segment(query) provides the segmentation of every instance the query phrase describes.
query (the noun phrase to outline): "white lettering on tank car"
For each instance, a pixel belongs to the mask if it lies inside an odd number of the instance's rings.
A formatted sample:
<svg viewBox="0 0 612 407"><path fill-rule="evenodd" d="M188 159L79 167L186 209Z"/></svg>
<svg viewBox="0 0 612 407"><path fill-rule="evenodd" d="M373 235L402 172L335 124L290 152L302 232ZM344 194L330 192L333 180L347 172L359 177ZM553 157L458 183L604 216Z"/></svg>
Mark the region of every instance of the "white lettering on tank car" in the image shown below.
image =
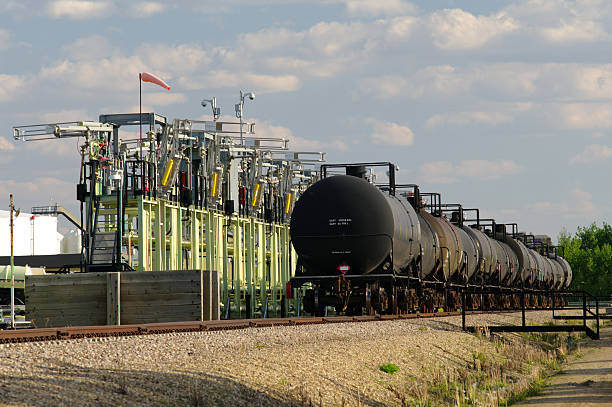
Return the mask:
<svg viewBox="0 0 612 407"><path fill-rule="evenodd" d="M328 226L347 226L351 224L352 220L351 218L330 218L328 221Z"/></svg>

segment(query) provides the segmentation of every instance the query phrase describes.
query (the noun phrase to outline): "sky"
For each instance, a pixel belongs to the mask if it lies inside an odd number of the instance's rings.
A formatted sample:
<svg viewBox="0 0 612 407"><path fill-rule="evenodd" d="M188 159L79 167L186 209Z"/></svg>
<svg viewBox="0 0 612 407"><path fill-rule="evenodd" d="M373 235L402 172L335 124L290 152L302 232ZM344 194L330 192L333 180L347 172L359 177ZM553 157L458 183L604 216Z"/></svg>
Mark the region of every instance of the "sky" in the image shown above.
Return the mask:
<svg viewBox="0 0 612 407"><path fill-rule="evenodd" d="M399 165L398 182L419 184L422 191L442 193L443 201L481 209L481 214L503 223L517 222L521 230L556 237L563 228L573 234L577 227L607 221L612 213L610 179L612 160L612 2L604 0L440 1L366 0L178 0L173 2L94 0L1 0L0 11L0 202L13 192L16 204L27 211L33 206L59 203L75 210L79 157L76 139L24 143L12 140L12 126L67 121L97 120L99 114L138 112L138 72L155 72L173 88L169 92L148 83L143 88L143 109L172 118L210 119L210 109L201 107L200 100L216 96L223 115L230 117L241 90L256 92L256 99L245 103L245 118L255 122L259 137L288 137L293 151L325 151L328 162L391 161Z"/></svg>

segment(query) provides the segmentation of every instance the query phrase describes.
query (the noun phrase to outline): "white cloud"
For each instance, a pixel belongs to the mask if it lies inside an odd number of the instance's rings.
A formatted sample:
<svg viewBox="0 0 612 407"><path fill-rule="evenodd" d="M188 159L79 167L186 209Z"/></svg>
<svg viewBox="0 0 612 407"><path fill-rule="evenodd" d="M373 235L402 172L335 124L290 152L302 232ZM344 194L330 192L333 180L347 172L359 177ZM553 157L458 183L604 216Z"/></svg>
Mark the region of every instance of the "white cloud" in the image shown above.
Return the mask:
<svg viewBox="0 0 612 407"><path fill-rule="evenodd" d="M364 121L371 127L372 131L370 137L375 144L385 144L395 146L411 146L414 142L414 134L409 127L392 122L384 121L372 118L369 118Z"/></svg>
<svg viewBox="0 0 612 407"><path fill-rule="evenodd" d="M605 65L592 65L582 66L578 65L569 67L572 81L571 84L577 95L589 98L612 98L612 65L607 64Z"/></svg>
<svg viewBox="0 0 612 407"><path fill-rule="evenodd" d="M436 12L431 15L429 27L436 46L442 49L449 50L458 50L480 48L488 42L497 37L514 31L519 28L519 23L515 20L504 13L500 13L488 16L475 16L470 13L460 9L446 9L442 11Z"/></svg>
<svg viewBox="0 0 612 407"><path fill-rule="evenodd" d="M251 50L251 52L261 52L273 50L281 48L289 47L298 43L304 39L305 35L303 32L297 32L289 30L283 27L278 28L267 28L254 32L241 34L238 39L238 43L247 50Z"/></svg>
<svg viewBox="0 0 612 407"><path fill-rule="evenodd" d="M419 93L415 92L408 93L407 91L411 85L411 82L399 76L391 75L386 76L366 78L359 81L359 89L362 93L375 96L375 98L384 100L387 99L392 99L404 94L408 97L418 97L422 95L423 91L422 88Z"/></svg>
<svg viewBox="0 0 612 407"><path fill-rule="evenodd" d="M590 21L575 19L570 22L562 20L560 25L556 27L546 27L541 29L540 34L546 39L552 42L564 44L578 42L586 42L610 38L602 24L594 21Z"/></svg>
<svg viewBox="0 0 612 407"><path fill-rule="evenodd" d="M54 111L48 111L41 115L39 121L45 123L63 122L78 121L87 121L85 120L97 121L98 118L92 116L88 113L87 109L64 109L66 110Z"/></svg>
<svg viewBox="0 0 612 407"><path fill-rule="evenodd" d="M0 136L0 151L11 151L15 149L15 147L14 143L9 140L5 137Z"/></svg>
<svg viewBox="0 0 612 407"><path fill-rule="evenodd" d="M300 88L300 81L295 75L269 75L250 73L233 72L222 70L220 71L210 71L205 76L199 77L183 77L179 78L179 84L183 87L190 90L205 89L223 89L248 88L256 93L263 94L270 93L294 91Z"/></svg>
<svg viewBox="0 0 612 407"><path fill-rule="evenodd" d="M138 73L149 70L140 57L136 56L126 57L118 56L114 56L109 58L103 58L95 60L80 60L75 62L68 60L60 61L48 67L43 67L38 76L39 80L45 80L52 79L73 84L82 89L105 89L109 91L132 91L138 88ZM163 76L162 73L157 73Z"/></svg>
<svg viewBox="0 0 612 407"><path fill-rule="evenodd" d="M325 152L329 149L333 149L339 151L346 151L348 148L347 144L339 137L333 137L326 140L320 140L295 136L289 128L282 126L276 125L269 121L258 121L254 119L250 119L247 121L256 123L255 129L257 137L264 137L281 138L289 140L289 144L288 146L291 151L321 151ZM235 121L235 118L229 118L230 121Z"/></svg>
<svg viewBox="0 0 612 407"><path fill-rule="evenodd" d="M461 178L471 178L483 180L491 180L500 178L506 176L518 174L521 170L520 166L511 160L500 160L496 161L480 160L463 160L456 164L446 161L439 161L427 163L421 166L420 174L426 181L434 183L450 183L458 181Z"/></svg>
<svg viewBox="0 0 612 407"><path fill-rule="evenodd" d="M329 57L341 54L356 46L360 47L364 46L363 42L372 34L370 29L371 27L359 22L351 22L347 24L336 22L320 22L309 29L306 34L306 40L312 49Z"/></svg>
<svg viewBox="0 0 612 407"><path fill-rule="evenodd" d="M559 114L560 116L558 123L565 127L576 129L593 129L612 128L612 106L608 104L590 103L570 103L561 106Z"/></svg>
<svg viewBox="0 0 612 407"><path fill-rule="evenodd" d="M449 95L466 92L471 88L474 82L473 75L467 75L453 66L447 65L438 65L434 66L429 66L418 70L410 76L406 77L394 75L361 79L359 83L359 88L362 93L370 94L379 99L391 99L402 96L413 99L418 99L425 95L429 96L440 95Z"/></svg>
<svg viewBox="0 0 612 407"><path fill-rule="evenodd" d="M197 72L201 72L211 61L210 55L197 44L190 44L170 45L158 43L156 44L143 44L140 48L142 58L147 65L152 67L155 71L162 72L184 73Z"/></svg>
<svg viewBox="0 0 612 407"><path fill-rule="evenodd" d="M535 101L544 99L548 102L556 101L566 103L573 100L612 99L612 64L600 64L554 63L538 64L516 63L495 63L491 64L467 66L433 65L410 72L404 76L392 75L359 79L359 91L364 94L373 96L379 99L438 97L442 95L462 95L462 97L508 100L519 100L527 98Z"/></svg>
<svg viewBox="0 0 612 407"><path fill-rule="evenodd" d="M154 1L142 1L130 5L131 14L137 17L148 17L162 13L166 9L166 5L162 3Z"/></svg>
<svg viewBox="0 0 612 407"><path fill-rule="evenodd" d="M332 2L344 3L348 14L355 15L375 16L382 15L394 15L412 13L416 11L416 7L407 1L399 0L336 0Z"/></svg>
<svg viewBox="0 0 612 407"><path fill-rule="evenodd" d="M319 78L328 78L334 76L340 72L345 68L341 57L333 60L319 61L288 57L279 56L266 59L265 64L266 68L273 71L282 72L291 72Z"/></svg>
<svg viewBox="0 0 612 407"><path fill-rule="evenodd" d="M597 144L592 144L585 147L583 151L573 156L569 160L569 164L588 164L593 162L598 161L606 160L612 157L612 148L608 146Z"/></svg>
<svg viewBox="0 0 612 407"><path fill-rule="evenodd" d="M56 0L49 3L47 7L47 11L49 15L55 18L61 18L66 17L72 19L89 19L106 17L112 13L114 7L111 1L97 1L75 0Z"/></svg>
<svg viewBox="0 0 612 407"><path fill-rule="evenodd" d="M270 75L249 73L244 76L248 87L262 94L279 92L296 91L300 86L300 81L295 75Z"/></svg>
<svg viewBox="0 0 612 407"><path fill-rule="evenodd" d="M410 16L399 16L401 17L396 17L390 20L388 23L386 38L390 40L399 40L408 38L412 33L418 24L418 18Z"/></svg>
<svg viewBox="0 0 612 407"><path fill-rule="evenodd" d="M513 116L507 113L498 112L473 111L475 112L466 112L446 113L433 115L425 122L425 128L432 129L439 126L449 125L452 126L459 126L477 124L497 125L500 124L508 123L514 120Z"/></svg>
<svg viewBox="0 0 612 407"><path fill-rule="evenodd" d="M111 56L112 52L112 47L107 39L100 35L94 35L79 39L72 43L61 47L61 51L72 58L77 60L88 59L97 59Z"/></svg>
<svg viewBox="0 0 612 407"><path fill-rule="evenodd" d="M173 92L169 92L164 92L143 93L143 103L145 102L152 105L161 106L165 106L173 104L184 103L188 100L184 93Z"/></svg>
<svg viewBox="0 0 612 407"><path fill-rule="evenodd" d="M0 103L13 100L17 94L20 89L25 85L25 81L24 77L16 75L12 75L0 74Z"/></svg>
<svg viewBox="0 0 612 407"><path fill-rule="evenodd" d="M26 202L36 205L53 204L57 203L65 205L74 203L75 199L75 190L74 183L65 181L54 177L41 177L31 181L20 181L8 179L4 179L0 180L0 196L7 196L11 193L14 195L15 203L16 207L20 207L24 210L29 210L29 208L25 208L21 205Z"/></svg>

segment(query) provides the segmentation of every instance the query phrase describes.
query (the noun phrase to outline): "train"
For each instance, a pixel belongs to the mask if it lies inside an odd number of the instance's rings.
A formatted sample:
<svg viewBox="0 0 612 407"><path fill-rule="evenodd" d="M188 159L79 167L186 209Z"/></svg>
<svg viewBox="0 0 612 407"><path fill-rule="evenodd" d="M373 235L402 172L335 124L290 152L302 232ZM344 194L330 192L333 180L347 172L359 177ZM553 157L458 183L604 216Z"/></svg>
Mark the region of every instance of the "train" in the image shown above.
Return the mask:
<svg viewBox="0 0 612 407"><path fill-rule="evenodd" d="M376 314L395 314L467 308L505 308L562 306L563 297L556 298L553 293L568 289L572 279L572 269L558 248L551 245L549 239L519 232L517 223L498 223L493 219L480 218L480 210L457 204L442 203L441 194L421 192L417 184L399 184L395 182L396 165L390 162L329 164L321 166L321 179L306 190L295 204L290 221L291 240L298 258L294 276L289 283L294 290L303 287L303 310L314 315L324 315L330 307L346 315ZM376 183L376 166L387 169L388 182Z"/></svg>

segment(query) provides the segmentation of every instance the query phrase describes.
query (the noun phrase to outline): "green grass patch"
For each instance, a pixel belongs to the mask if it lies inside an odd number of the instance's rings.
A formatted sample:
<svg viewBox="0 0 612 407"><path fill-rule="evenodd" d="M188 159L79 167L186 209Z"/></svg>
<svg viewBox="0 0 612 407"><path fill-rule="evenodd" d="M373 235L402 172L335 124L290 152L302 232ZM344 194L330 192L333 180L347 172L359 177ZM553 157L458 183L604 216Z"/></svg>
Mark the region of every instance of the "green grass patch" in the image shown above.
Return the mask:
<svg viewBox="0 0 612 407"><path fill-rule="evenodd" d="M384 364L379 366L379 369L384 372L389 374L393 374L399 371L399 367L397 365L390 363L388 364Z"/></svg>
<svg viewBox="0 0 612 407"><path fill-rule="evenodd" d="M506 401L506 405L509 406L519 402L527 399L527 398L536 396L540 395L545 384L544 380L536 380L524 391L518 394L513 395Z"/></svg>

